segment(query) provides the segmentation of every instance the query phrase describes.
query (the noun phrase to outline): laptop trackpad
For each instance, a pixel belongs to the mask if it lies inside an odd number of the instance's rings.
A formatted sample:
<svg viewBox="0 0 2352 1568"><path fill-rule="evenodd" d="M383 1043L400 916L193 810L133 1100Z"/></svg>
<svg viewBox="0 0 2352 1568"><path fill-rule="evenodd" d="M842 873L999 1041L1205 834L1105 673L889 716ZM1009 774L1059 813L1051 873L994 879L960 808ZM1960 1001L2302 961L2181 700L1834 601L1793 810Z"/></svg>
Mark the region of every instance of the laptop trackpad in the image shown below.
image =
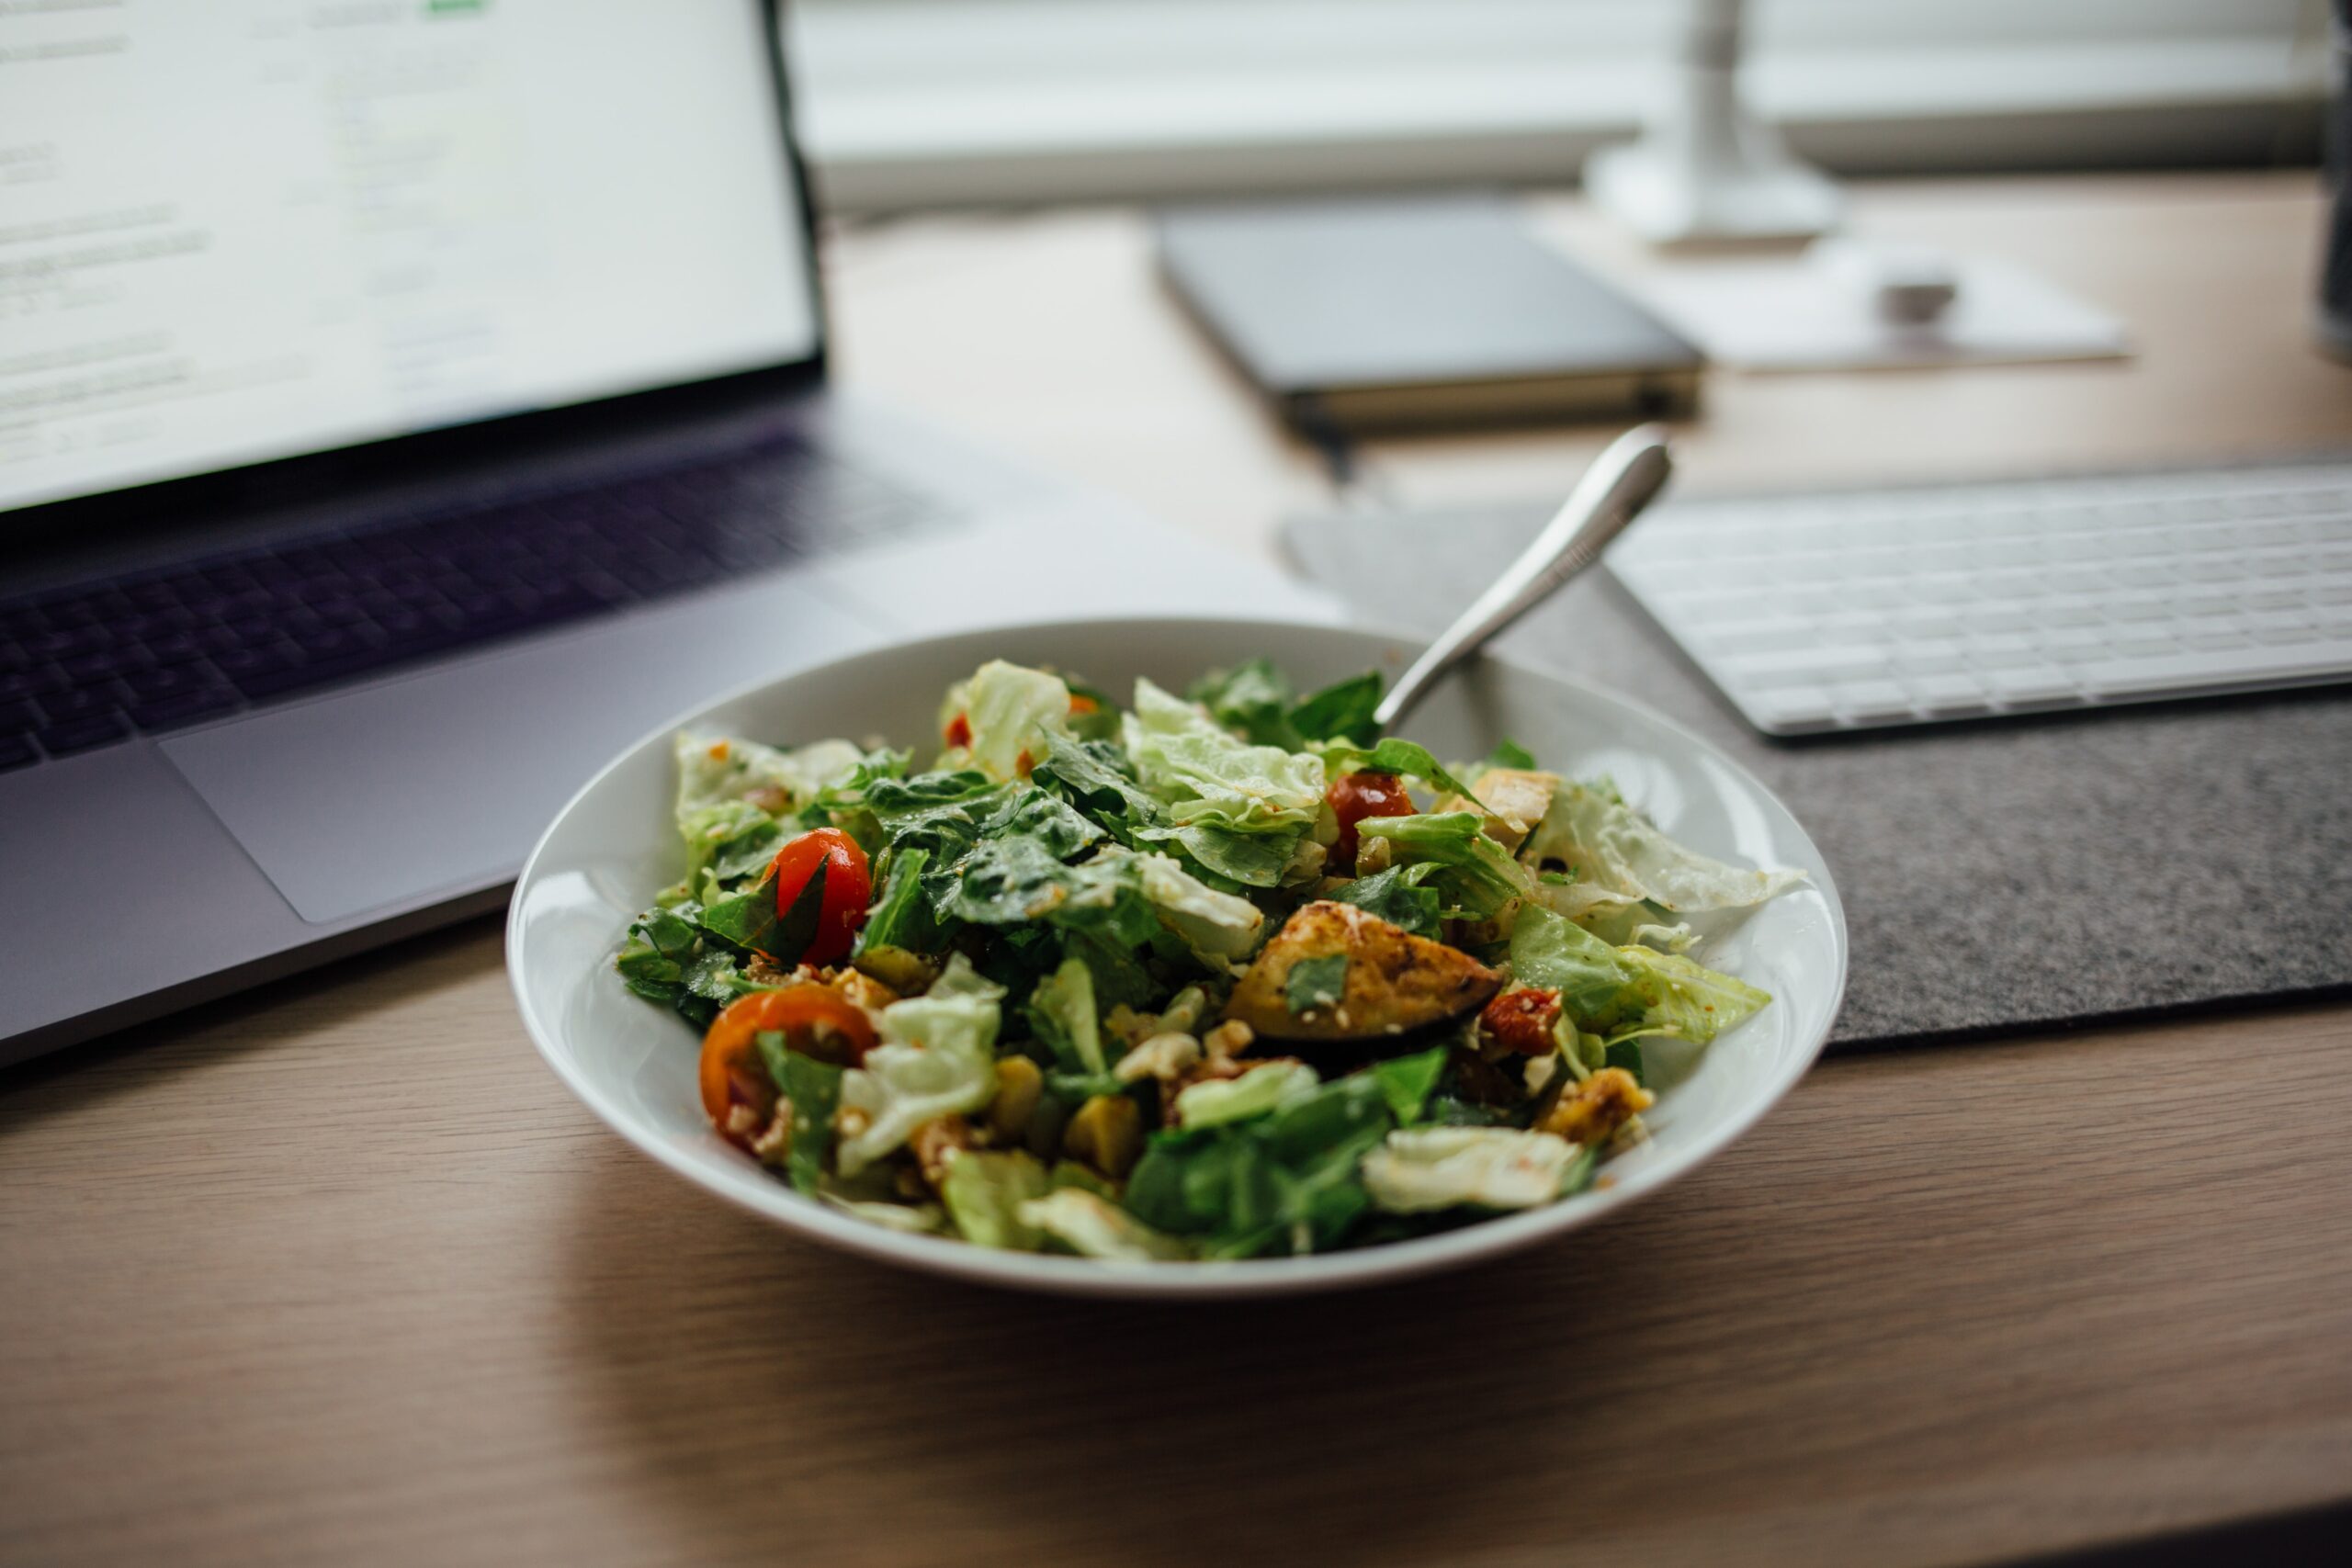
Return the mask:
<svg viewBox="0 0 2352 1568"><path fill-rule="evenodd" d="M167 739L161 748L305 921L326 925L396 906L415 906L512 879L538 835L571 795L618 750L683 709L736 685L864 647L878 633L820 603L804 585L772 579L740 591L695 598L421 673Z"/></svg>

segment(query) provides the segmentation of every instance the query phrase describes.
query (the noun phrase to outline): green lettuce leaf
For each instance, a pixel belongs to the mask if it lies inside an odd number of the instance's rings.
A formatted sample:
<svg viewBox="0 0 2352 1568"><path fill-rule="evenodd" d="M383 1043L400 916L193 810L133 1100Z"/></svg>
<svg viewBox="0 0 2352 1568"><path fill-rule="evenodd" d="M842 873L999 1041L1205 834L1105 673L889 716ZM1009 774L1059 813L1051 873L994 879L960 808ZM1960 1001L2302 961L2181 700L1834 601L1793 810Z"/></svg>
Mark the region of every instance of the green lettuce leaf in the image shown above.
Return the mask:
<svg viewBox="0 0 2352 1568"><path fill-rule="evenodd" d="M1188 874L1171 858L1152 853L1124 857L1133 864L1142 896L1156 911L1159 919L1201 959L1215 968L1234 964L1256 951L1266 932L1266 916L1250 900L1211 889Z"/></svg>
<svg viewBox="0 0 2352 1568"><path fill-rule="evenodd" d="M1173 844L1206 871L1242 886L1272 888L1283 883L1308 830L1304 825L1268 831L1240 831L1201 820L1178 826L1139 828L1133 835L1138 843Z"/></svg>
<svg viewBox="0 0 2352 1568"><path fill-rule="evenodd" d="M992 1099L996 1084L993 1047L1001 1024L1003 989L981 978L959 953L925 996L894 1002L881 1011L878 1029L881 1043L866 1053L862 1065L844 1073L841 1095L842 1105L865 1112L868 1124L839 1143L837 1167L848 1178L902 1145L917 1125L942 1115L979 1111Z"/></svg>
<svg viewBox="0 0 2352 1568"><path fill-rule="evenodd" d="M845 740L823 740L789 751L739 739L681 734L673 742L679 777L675 811L682 831L692 816L710 807L731 801L749 801L776 810L813 799L831 782L847 774L863 761L865 753Z"/></svg>
<svg viewBox="0 0 2352 1568"><path fill-rule="evenodd" d="M1770 1001L1770 994L1730 976L1712 971L1685 957L1634 944L1614 947L1566 919L1541 908L1522 911L1510 938L1511 972L1520 984L1558 989L1565 1015L1578 1030L1622 1040L1638 1033L1669 1035L1704 1045L1747 1019Z"/></svg>
<svg viewBox="0 0 2352 1568"><path fill-rule="evenodd" d="M1056 675L998 660L983 664L962 688L961 710L971 731L967 752L970 765L997 783L1021 779L1035 762L1047 755L1050 737L1069 737L1070 696L1068 685Z"/></svg>
<svg viewBox="0 0 2352 1568"><path fill-rule="evenodd" d="M1070 1186L1057 1189L1044 1197L1022 1202L1016 1211L1020 1220L1069 1250L1085 1257L1121 1262L1176 1261L1192 1258L1193 1249L1177 1238L1158 1233L1102 1197L1080 1188Z"/></svg>
<svg viewBox="0 0 2352 1568"><path fill-rule="evenodd" d="M1178 1125L1188 1131L1267 1115L1312 1091L1319 1080L1313 1068L1296 1061L1275 1061L1254 1066L1232 1079L1214 1079L1190 1085L1176 1097Z"/></svg>
<svg viewBox="0 0 2352 1568"><path fill-rule="evenodd" d="M1514 901L1529 897L1535 888L1532 875L1483 830L1483 818L1476 813L1464 811L1389 818L1366 818L1357 824L1360 840L1388 840L1394 862L1399 864L1430 863L1440 868L1429 880L1452 907L1476 919L1494 919Z"/></svg>
<svg viewBox="0 0 2352 1568"><path fill-rule="evenodd" d="M1171 824L1204 822L1241 832L1313 827L1323 807L1324 766L1316 757L1239 741L1196 707L1139 678L1134 710L1126 716L1124 731L1127 753L1137 778L1163 805Z"/></svg>
<svg viewBox="0 0 2352 1568"><path fill-rule="evenodd" d="M1430 1127L1397 1130L1362 1160L1362 1179L1373 1203L1387 1213L1421 1213L1468 1205L1489 1209L1523 1209L1549 1203L1561 1195L1579 1155L1578 1147L1552 1134L1498 1128Z"/></svg>
<svg viewBox="0 0 2352 1568"><path fill-rule="evenodd" d="M1623 802L1612 786L1603 784L1565 782L1555 794L1550 807L1518 852L1528 867L1564 872L1568 883L1543 885L1540 896L1547 906L1619 945L1634 942L1641 927L1672 928L1676 923L1723 911L1746 910L1805 884L1802 872L1747 870L1711 859L1679 844Z"/></svg>
<svg viewBox="0 0 2352 1568"><path fill-rule="evenodd" d="M1032 1252L1043 1246L1044 1232L1020 1216L1023 1204L1043 1198L1055 1190L1055 1183L1043 1164L1024 1151L963 1151L948 1166L939 1190L947 1213L964 1239L978 1246Z"/></svg>
<svg viewBox="0 0 2352 1568"><path fill-rule="evenodd" d="M1390 737L1371 747L1342 746L1324 748L1322 754L1327 773L1335 777L1348 772L1367 771L1415 777L1443 790L1476 801L1475 792L1443 766L1426 749L1415 743Z"/></svg>

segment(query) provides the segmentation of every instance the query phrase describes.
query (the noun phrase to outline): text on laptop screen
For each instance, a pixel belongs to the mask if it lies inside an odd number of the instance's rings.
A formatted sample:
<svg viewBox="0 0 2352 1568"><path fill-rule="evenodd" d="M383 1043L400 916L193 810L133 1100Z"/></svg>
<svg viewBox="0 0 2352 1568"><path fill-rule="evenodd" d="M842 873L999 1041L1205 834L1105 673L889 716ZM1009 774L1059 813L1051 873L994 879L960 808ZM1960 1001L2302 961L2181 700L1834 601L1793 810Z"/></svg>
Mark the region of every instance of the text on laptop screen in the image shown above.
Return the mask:
<svg viewBox="0 0 2352 1568"><path fill-rule="evenodd" d="M755 0L82 0L69 5L0 5L0 509L807 358L818 331L760 4Z"/></svg>

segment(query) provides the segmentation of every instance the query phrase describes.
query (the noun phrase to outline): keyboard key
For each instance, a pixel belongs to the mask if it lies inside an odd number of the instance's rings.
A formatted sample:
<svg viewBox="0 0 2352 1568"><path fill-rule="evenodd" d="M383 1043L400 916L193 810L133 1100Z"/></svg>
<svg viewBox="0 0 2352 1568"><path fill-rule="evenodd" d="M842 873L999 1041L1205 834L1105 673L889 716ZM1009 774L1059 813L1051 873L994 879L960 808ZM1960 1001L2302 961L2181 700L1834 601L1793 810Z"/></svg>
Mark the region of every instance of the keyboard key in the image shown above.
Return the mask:
<svg viewBox="0 0 2352 1568"><path fill-rule="evenodd" d="M2178 690L2215 689L2249 682L2295 681L2352 671L2352 640L2340 640L2297 649L2256 648L2244 650L2195 653L2159 659L2122 660L2087 668L2082 672L2086 687L2098 696L2121 697Z"/></svg>
<svg viewBox="0 0 2352 1568"><path fill-rule="evenodd" d="M128 727L119 716L109 713L101 716L52 726L37 732L41 748L51 756L65 756L126 738L129 733Z"/></svg>
<svg viewBox="0 0 2352 1568"><path fill-rule="evenodd" d="M241 706L240 694L225 686L210 685L134 704L128 711L131 723L142 731L157 732Z"/></svg>
<svg viewBox="0 0 2352 1568"><path fill-rule="evenodd" d="M1833 697L1841 714L1854 721L1866 723L1909 715L1915 707L1908 692L1903 685L1892 681L1878 680L1855 682L1834 689Z"/></svg>
<svg viewBox="0 0 2352 1568"><path fill-rule="evenodd" d="M1990 710L1984 689L1974 677L1954 673L1937 673L1912 677L1910 685L1919 705L1930 713L1950 716L1980 714Z"/></svg>
<svg viewBox="0 0 2352 1568"><path fill-rule="evenodd" d="M2080 691L2075 680L2064 674L2043 667L1995 671L1988 682L1992 694L2007 706L2017 708L2057 705L2080 700Z"/></svg>
<svg viewBox="0 0 2352 1568"><path fill-rule="evenodd" d="M1828 728L1835 724L1835 710L1826 692L1820 688L1800 686L1750 695L1747 705L1760 725L1774 731L1787 731Z"/></svg>

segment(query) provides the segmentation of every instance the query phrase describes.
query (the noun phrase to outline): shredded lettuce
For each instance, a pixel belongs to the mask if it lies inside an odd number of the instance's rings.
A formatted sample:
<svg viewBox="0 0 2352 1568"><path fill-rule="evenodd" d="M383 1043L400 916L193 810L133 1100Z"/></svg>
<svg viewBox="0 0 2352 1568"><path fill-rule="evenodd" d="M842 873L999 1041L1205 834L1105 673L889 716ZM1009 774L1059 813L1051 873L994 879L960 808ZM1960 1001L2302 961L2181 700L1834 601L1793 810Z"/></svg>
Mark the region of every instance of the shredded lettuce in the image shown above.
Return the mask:
<svg viewBox="0 0 2352 1568"><path fill-rule="evenodd" d="M1066 1186L1018 1205L1018 1219L1072 1251L1085 1257L1121 1262L1176 1261L1192 1258L1193 1250L1178 1238L1159 1234L1102 1196L1076 1186Z"/></svg>
<svg viewBox="0 0 2352 1568"><path fill-rule="evenodd" d="M773 800L773 810L805 803L863 762L865 754L846 740L827 739L788 751L745 739L680 734L673 743L679 774L675 813L683 831L691 815L725 802Z"/></svg>
<svg viewBox="0 0 2352 1568"><path fill-rule="evenodd" d="M864 1113L866 1125L838 1141L836 1161L842 1176L851 1176L903 1145L919 1124L941 1116L980 1110L992 1099L996 1085L993 1047L999 1030L1004 989L980 977L962 953L957 953L925 996L890 1003L880 1014L878 1032L882 1043L867 1052L861 1066L844 1072L841 1092L842 1107Z"/></svg>
<svg viewBox="0 0 2352 1568"><path fill-rule="evenodd" d="M1428 1127L1396 1131L1363 1160L1362 1178L1373 1203L1387 1213L1410 1213L1469 1205L1492 1209L1521 1209L1544 1205L1558 1197L1580 1153L1577 1146L1552 1134L1503 1128Z"/></svg>
<svg viewBox="0 0 2352 1568"><path fill-rule="evenodd" d="M1313 828L1324 803L1325 775L1322 762L1315 756L1238 741L1195 705L1171 695L1144 678L1136 682L1135 705L1123 725L1125 750L1138 779L1163 804L1171 824L1204 823L1243 832Z"/></svg>
<svg viewBox="0 0 2352 1568"><path fill-rule="evenodd" d="M1050 738L1069 736L1070 692L1058 676L998 660L983 664L960 689L960 710L970 734L965 751L970 765L998 783L1025 778L1035 763L1046 756Z"/></svg>
<svg viewBox="0 0 2352 1568"><path fill-rule="evenodd" d="M1622 946L1645 934L1669 947L1683 944L1675 927L1694 917L1750 908L1804 884L1803 872L1740 869L1712 859L1680 845L1632 808L1606 784L1563 782L1544 817L1520 850L1519 859L1532 869L1563 871L1569 879L1565 885L1541 884L1540 896L1547 906Z"/></svg>
<svg viewBox="0 0 2352 1568"><path fill-rule="evenodd" d="M1581 1031L1620 1040L1641 1034L1667 1034L1704 1045L1750 1017L1771 1000L1768 993L1732 977L1711 971L1684 956L1660 953L1642 945L1611 946L1600 938L1546 908L1523 910L1510 939L1512 974L1521 984L1557 989L1561 994L1564 1021Z"/></svg>
<svg viewBox="0 0 2352 1568"><path fill-rule="evenodd" d="M1214 1079L1191 1085L1177 1096L1175 1105L1180 1126L1187 1130L1194 1130L1268 1114L1311 1093L1320 1080L1313 1068L1296 1061L1274 1061L1252 1067L1232 1079Z"/></svg>
<svg viewBox="0 0 2352 1568"><path fill-rule="evenodd" d="M1249 899L1213 890L1184 872L1171 858L1149 854L1132 857L1143 896L1156 910L1160 920L1204 961L1221 967L1253 953L1267 931L1265 916Z"/></svg>
<svg viewBox="0 0 2352 1568"><path fill-rule="evenodd" d="M1020 1210L1026 1202L1044 1198L1055 1189L1055 1182L1042 1163L1025 1151L966 1151L959 1152L948 1165L939 1190L947 1213L963 1238L978 1246L1033 1252L1041 1247L1045 1233L1021 1217Z"/></svg>
<svg viewBox="0 0 2352 1568"><path fill-rule="evenodd" d="M1361 840L1387 840L1395 863L1401 864L1432 863L1441 869L1429 879L1449 904L1476 919L1493 919L1534 891L1534 878L1498 843L1483 832L1483 818L1467 811L1387 818L1367 818L1356 824Z"/></svg>

